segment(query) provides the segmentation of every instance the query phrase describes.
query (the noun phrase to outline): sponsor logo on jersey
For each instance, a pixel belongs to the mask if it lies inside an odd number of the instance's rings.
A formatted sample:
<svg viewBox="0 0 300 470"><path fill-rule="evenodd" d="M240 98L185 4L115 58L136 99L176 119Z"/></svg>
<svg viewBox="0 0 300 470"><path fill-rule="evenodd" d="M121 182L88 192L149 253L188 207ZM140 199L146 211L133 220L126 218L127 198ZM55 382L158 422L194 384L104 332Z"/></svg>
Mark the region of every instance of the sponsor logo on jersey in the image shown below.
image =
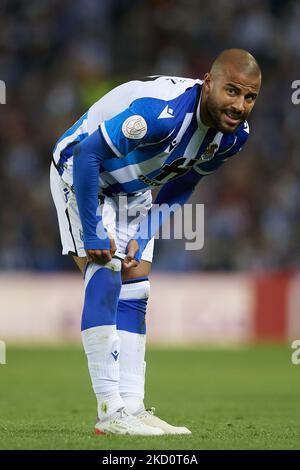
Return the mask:
<svg viewBox="0 0 300 470"><path fill-rule="evenodd" d="M150 186L160 186L170 179L172 179L184 175L188 171L195 165L200 165L211 160L214 156L219 146L215 143L211 143L200 157L196 157L190 160L184 156L180 156L173 161L165 164L161 167L160 172L154 178L150 178L145 175L139 175L138 178L145 183Z"/></svg>
<svg viewBox="0 0 300 470"><path fill-rule="evenodd" d="M156 180L149 178L144 175L139 175L138 178L146 184L150 186L159 186L163 183L158 183Z"/></svg>
<svg viewBox="0 0 300 470"><path fill-rule="evenodd" d="M181 156L172 162L164 164L160 169L160 173L153 178L149 178L144 175L137 176L140 180L151 186L159 186L163 184L170 179L180 176L184 174L191 169L194 163L197 162L197 158L191 159L186 165L186 157Z"/></svg>
<svg viewBox="0 0 300 470"><path fill-rule="evenodd" d="M124 122L122 126L122 131L125 136L126 137L130 139L141 139L146 135L147 131L147 124L145 120L142 116L138 115L134 115L127 118Z"/></svg>

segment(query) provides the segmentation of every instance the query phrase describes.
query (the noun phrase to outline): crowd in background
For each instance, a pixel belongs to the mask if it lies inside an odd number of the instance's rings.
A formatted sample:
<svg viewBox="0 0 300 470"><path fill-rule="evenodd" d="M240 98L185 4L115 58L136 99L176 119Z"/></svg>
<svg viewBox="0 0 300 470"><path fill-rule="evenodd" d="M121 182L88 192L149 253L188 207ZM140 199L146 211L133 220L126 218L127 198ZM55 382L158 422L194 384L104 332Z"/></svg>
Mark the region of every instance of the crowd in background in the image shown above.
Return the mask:
<svg viewBox="0 0 300 470"><path fill-rule="evenodd" d="M155 256L155 269L190 270L233 270L294 269L300 266L300 135L298 128L300 107L291 103L292 82L300 78L300 3L296 0L123 0L3 0L0 5L0 79L5 81L7 90L6 105L0 105L0 268L5 270L28 269L48 271L73 268L72 260L62 256L55 209L49 192L49 169L52 148L59 137L96 100L118 83L147 75L160 74L202 78L216 56L223 48L238 47L247 49L256 57L263 71L262 90L250 120L250 138L244 150L214 174L202 179L192 198L193 202L205 204L205 245L201 251L186 251L182 241L157 241Z"/></svg>

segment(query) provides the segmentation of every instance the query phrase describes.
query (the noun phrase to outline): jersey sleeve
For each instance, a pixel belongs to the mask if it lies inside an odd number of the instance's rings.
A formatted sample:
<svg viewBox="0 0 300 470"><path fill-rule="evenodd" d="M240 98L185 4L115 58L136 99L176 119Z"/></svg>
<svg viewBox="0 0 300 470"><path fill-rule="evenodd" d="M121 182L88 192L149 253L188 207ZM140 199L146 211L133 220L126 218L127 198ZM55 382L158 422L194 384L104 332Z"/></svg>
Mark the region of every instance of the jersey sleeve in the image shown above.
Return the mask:
<svg viewBox="0 0 300 470"><path fill-rule="evenodd" d="M169 135L172 130L169 123L162 120L158 121L157 119L160 100L148 98L141 98L136 100L126 109L112 118L101 123L100 127L103 135L107 143L114 153L114 155L120 158L126 155L142 144L155 143L160 141Z"/></svg>
<svg viewBox="0 0 300 470"><path fill-rule="evenodd" d="M106 143L100 129L98 129L74 147L73 176L73 183L83 230L84 245L85 249L93 249L97 250L110 248L110 241L106 230L103 225L102 217L99 211L98 194L99 169L102 161L106 159L114 158L113 153Z"/></svg>

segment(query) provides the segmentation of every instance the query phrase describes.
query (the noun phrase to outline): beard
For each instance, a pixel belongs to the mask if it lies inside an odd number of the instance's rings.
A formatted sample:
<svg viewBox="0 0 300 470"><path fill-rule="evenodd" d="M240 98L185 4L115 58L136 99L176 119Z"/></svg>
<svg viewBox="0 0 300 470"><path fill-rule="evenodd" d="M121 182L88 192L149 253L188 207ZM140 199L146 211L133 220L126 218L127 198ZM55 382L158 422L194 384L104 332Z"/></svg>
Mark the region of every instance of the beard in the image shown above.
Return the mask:
<svg viewBox="0 0 300 470"><path fill-rule="evenodd" d="M235 115L237 114L229 108L221 108L215 99L209 94L206 101L206 108L212 123L215 128L219 131L225 134L229 134L234 132L238 128L242 121L243 121L248 117L244 112L239 115ZM234 114L235 118L240 120L235 124L226 122L226 112L230 112Z"/></svg>

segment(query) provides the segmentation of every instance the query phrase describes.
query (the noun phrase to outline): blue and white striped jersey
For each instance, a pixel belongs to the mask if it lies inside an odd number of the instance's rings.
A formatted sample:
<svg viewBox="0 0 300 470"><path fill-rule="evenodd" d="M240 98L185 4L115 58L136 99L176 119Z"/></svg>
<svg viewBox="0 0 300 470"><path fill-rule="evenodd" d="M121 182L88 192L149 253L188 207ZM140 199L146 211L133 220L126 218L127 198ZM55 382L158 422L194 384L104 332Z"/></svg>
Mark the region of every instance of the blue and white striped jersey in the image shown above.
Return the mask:
<svg viewBox="0 0 300 470"><path fill-rule="evenodd" d="M153 76L145 79L132 81L121 85L111 91L93 105L58 141L54 150L54 161L61 176L69 186L73 186L73 150L75 145L99 129L100 133L111 153L112 158L106 158L101 164L99 171L99 191L107 195L124 194L142 192L161 185L193 169L200 175L210 174L223 164L226 159L239 151L248 137L249 129L247 122L242 123L234 134L223 134L215 129L204 126L200 119L200 99L202 82L198 80L167 76Z"/></svg>
<svg viewBox="0 0 300 470"><path fill-rule="evenodd" d="M226 159L239 151L247 139L249 130L247 122L242 123L234 133L225 135L213 128L207 127L200 121L201 81L177 77L156 76L145 79L128 82L114 89L97 102L59 139L54 150L53 160L58 172L66 183L75 190L83 231L85 249L109 249L110 242L98 211L98 193L108 196L139 194L157 186L163 186L156 199L156 203L171 205L176 202L182 205L187 201L195 186L202 177L213 172L224 163ZM139 239L140 253L154 233L148 232L147 238ZM151 217L150 210L143 223L147 224Z"/></svg>

